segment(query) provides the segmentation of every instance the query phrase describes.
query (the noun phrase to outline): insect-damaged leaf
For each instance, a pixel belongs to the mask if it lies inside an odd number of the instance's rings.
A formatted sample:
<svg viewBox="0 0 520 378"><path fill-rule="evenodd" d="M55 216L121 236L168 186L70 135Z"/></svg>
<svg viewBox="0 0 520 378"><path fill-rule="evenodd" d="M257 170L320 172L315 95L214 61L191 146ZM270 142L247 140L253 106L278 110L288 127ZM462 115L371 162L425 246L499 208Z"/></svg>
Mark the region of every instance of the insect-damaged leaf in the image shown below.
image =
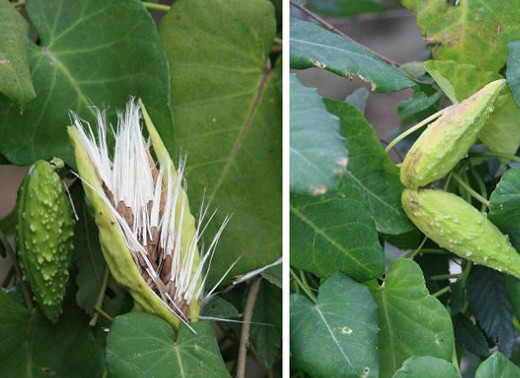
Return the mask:
<svg viewBox="0 0 520 378"><path fill-rule="evenodd" d="M454 341L453 328L450 316L443 304L428 293L420 267L414 262L403 257L392 261L389 271L383 284L371 283L370 289L379 306L379 325L381 329L379 335L380 369L380 377L391 377L394 372L401 367L402 363L413 355L431 356L449 361L452 356Z"/></svg>
<svg viewBox="0 0 520 378"><path fill-rule="evenodd" d="M327 111L323 99L318 93L316 89L305 87L298 79L296 75L292 73L291 78L290 135L290 181L291 191L306 194L322 194L336 187L345 171L347 163L347 152L344 141L339 132L339 119Z"/></svg>
<svg viewBox="0 0 520 378"><path fill-rule="evenodd" d="M466 0L451 2L443 0L403 0L402 4L414 13L419 27L427 42L436 45L433 49L433 57L438 60L453 60L460 63L476 64L485 70L497 72L503 67L506 61L508 42L520 38L520 26L517 21L520 16L520 9L515 2L505 1L495 1L489 2Z"/></svg>
<svg viewBox="0 0 520 378"><path fill-rule="evenodd" d="M374 90L380 92L389 92L414 86L414 82L398 69L384 62L373 54L357 44L340 36L311 23L292 18L291 23L290 49L291 61L291 68L300 69L315 67L323 68L342 76L358 75L364 80L370 82Z"/></svg>
<svg viewBox="0 0 520 378"><path fill-rule="evenodd" d="M188 377L230 377L220 354L211 324L207 322L199 322L191 324L195 333L184 325L179 328L177 339L171 326L162 319L143 312L134 311L125 315L116 317L107 338L107 365L109 377L133 377L140 376L169 377L173 376Z"/></svg>
<svg viewBox="0 0 520 378"><path fill-rule="evenodd" d="M378 377L378 357L377 338L378 332L377 317L377 306L370 292L367 288L341 273L336 273L327 280L320 286L317 304L313 304L307 297L297 294L291 295L290 305L291 311L290 317L291 329L291 361L295 366L304 370L312 376L329 377L345 377L349 376L364 377Z"/></svg>

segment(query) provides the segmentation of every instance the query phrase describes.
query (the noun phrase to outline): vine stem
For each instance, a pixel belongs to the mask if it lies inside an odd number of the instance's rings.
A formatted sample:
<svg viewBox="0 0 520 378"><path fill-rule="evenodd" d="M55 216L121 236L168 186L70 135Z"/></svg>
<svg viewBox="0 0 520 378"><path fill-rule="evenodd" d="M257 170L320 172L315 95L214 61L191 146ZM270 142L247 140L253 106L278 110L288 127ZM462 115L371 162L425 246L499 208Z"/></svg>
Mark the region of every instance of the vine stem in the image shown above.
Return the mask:
<svg viewBox="0 0 520 378"><path fill-rule="evenodd" d="M239 348L239 352L237 366L237 371L236 378L245 378L245 369L247 353L251 323L254 307L259 290L262 278L258 276L251 284L249 292L247 298L246 306L244 312L244 322L242 328L240 341Z"/></svg>
<svg viewBox="0 0 520 378"><path fill-rule="evenodd" d="M316 20L317 21L330 31L335 33L352 42L361 47L365 50L376 56L380 59L393 66L398 68L400 64L374 51L354 40L344 33L311 11L301 4L297 3L293 1L290 1L290 5L298 9L304 13L308 16Z"/></svg>
<svg viewBox="0 0 520 378"><path fill-rule="evenodd" d="M417 248L417 249L410 253L405 256L405 258L413 259L421 250L424 245L428 239L425 235L424 237L420 244Z"/></svg>
<svg viewBox="0 0 520 378"><path fill-rule="evenodd" d="M431 115L422 121L406 130L389 143L385 149L386 154L398 143L406 137L411 134L418 130L424 126L425 126L434 120L440 117L447 108L445 108Z"/></svg>
<svg viewBox="0 0 520 378"><path fill-rule="evenodd" d="M9 269L9 270L2 283L2 286L3 288L7 288L8 285L16 271L14 265Z"/></svg>
<svg viewBox="0 0 520 378"><path fill-rule="evenodd" d="M305 293L315 304L317 303L317 299L316 297L309 288L309 287L304 284L297 275L291 268L290 271L292 277L296 282L297 284Z"/></svg>
<svg viewBox="0 0 520 378"><path fill-rule="evenodd" d="M13 263L14 268L19 278L23 293L26 304L29 312L32 315L34 311L34 306L31 295L30 289L26 283L23 279L23 274L20 267L16 254L3 231L0 228L0 241L4 246L7 252Z"/></svg>
<svg viewBox="0 0 520 378"><path fill-rule="evenodd" d="M439 275L434 275L429 278L434 281L440 280L444 280L454 278L461 278L464 276L461 274L443 274Z"/></svg>
<svg viewBox="0 0 520 378"><path fill-rule="evenodd" d="M106 265L104 271L102 278L100 289L98 295L94 308L95 312L89 323L90 326L93 327L96 325L100 314L105 317L109 320L114 320L102 310L102 305L106 291L110 274L109 270Z"/></svg>
<svg viewBox="0 0 520 378"><path fill-rule="evenodd" d="M489 201L480 194L474 190L458 175L454 173L452 176L457 182L460 186L462 188L478 201L487 207L489 207Z"/></svg>
<svg viewBox="0 0 520 378"><path fill-rule="evenodd" d="M149 2L142 2L142 3L145 7L146 8L152 10L157 10L167 12L170 10L170 6L168 5L160 4Z"/></svg>
<svg viewBox="0 0 520 378"><path fill-rule="evenodd" d="M495 152L483 152L481 153L472 153L471 152L470 157L496 157L505 159L520 163L520 157L513 155Z"/></svg>
<svg viewBox="0 0 520 378"><path fill-rule="evenodd" d="M437 298L438 297L450 291L451 289L451 287L449 286L447 286L432 294L432 296Z"/></svg>

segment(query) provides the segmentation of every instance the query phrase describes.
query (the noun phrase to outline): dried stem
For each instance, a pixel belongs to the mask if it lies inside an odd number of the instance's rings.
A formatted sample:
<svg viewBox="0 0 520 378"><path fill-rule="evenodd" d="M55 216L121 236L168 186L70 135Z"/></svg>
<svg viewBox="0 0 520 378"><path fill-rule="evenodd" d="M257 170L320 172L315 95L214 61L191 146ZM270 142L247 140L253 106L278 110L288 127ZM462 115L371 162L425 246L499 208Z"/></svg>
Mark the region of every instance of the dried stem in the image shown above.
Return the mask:
<svg viewBox="0 0 520 378"><path fill-rule="evenodd" d="M5 288L7 288L12 278L15 273L15 268L13 264L9 270L2 283L2 287Z"/></svg>
<svg viewBox="0 0 520 378"><path fill-rule="evenodd" d="M254 307L259 290L262 278L258 276L252 283L248 295L243 319L244 323L242 327L240 342L238 359L237 366L237 371L236 378L245 378L245 367L246 363L247 351L249 340L249 336Z"/></svg>

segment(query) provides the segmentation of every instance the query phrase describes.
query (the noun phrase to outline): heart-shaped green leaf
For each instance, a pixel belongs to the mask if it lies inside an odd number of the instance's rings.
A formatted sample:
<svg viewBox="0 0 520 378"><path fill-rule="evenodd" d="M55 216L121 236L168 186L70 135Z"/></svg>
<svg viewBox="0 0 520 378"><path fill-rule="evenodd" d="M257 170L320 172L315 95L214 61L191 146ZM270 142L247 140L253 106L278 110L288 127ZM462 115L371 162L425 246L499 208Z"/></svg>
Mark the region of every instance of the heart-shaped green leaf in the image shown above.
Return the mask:
<svg viewBox="0 0 520 378"><path fill-rule="evenodd" d="M173 132L169 102L169 86L167 60L160 43L155 24L139 0L94 0L82 2L82 6L71 6L67 0L33 0L27 2L26 10L35 27L41 41L39 45L31 44L30 51L31 74L38 97L30 102L22 114L16 104L0 99L0 151L14 164L27 165L38 159L49 159L56 155L72 165L74 161L66 129L70 123L69 109L89 121L95 121L95 112L91 105L110 108L107 114L109 122L115 123L117 110L123 109L130 96L142 97L167 147L173 152Z"/></svg>
<svg viewBox="0 0 520 378"><path fill-rule="evenodd" d="M172 327L162 319L146 313L135 311L124 315L118 316L113 323L107 338L107 360L108 373L110 377L193 377L229 377L220 353L211 324L207 322L200 322L191 324L195 333L184 325L179 328L177 341Z"/></svg>
<svg viewBox="0 0 520 378"><path fill-rule="evenodd" d="M399 258L392 261L390 269L383 284L372 283L371 290L379 306L379 323L381 330L379 334L379 345L381 377L390 377L410 357L417 355L430 356L451 361L454 343L453 327L449 313L439 300L428 293L422 272L419 266L411 260Z"/></svg>
<svg viewBox="0 0 520 378"><path fill-rule="evenodd" d="M291 341L291 361L295 366L304 370L312 376L329 377L378 377L379 364L378 360L377 337L378 332L377 319L377 306L368 289L341 273L336 273L328 279L319 287L318 303L314 304L305 296L297 294L291 295L290 307Z"/></svg>
<svg viewBox="0 0 520 378"><path fill-rule="evenodd" d="M233 215L221 238L209 278L210 283L215 283L233 262L241 257L232 274L241 274L275 261L281 254L281 96L279 91L281 64L272 67L269 58L276 31L275 12L272 4L265 0L250 0L245 7L243 0L180 0L175 2L161 22L160 35L170 63L172 94L171 99L178 152L188 154L187 167L188 193L193 210L197 209L204 195L213 208L219 209L206 234L212 236L227 215Z"/></svg>

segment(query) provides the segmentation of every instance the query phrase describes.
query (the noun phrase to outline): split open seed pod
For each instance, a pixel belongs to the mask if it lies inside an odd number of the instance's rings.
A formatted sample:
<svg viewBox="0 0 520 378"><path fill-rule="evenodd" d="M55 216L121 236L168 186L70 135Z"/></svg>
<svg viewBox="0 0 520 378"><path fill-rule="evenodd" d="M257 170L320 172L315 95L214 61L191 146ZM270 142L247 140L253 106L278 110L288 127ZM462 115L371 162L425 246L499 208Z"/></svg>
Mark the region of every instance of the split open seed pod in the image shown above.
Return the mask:
<svg viewBox="0 0 520 378"><path fill-rule="evenodd" d="M94 209L103 254L111 273L117 282L128 290L134 299L136 307L161 317L177 328L180 322L186 323L198 320L208 266L225 223L221 227L207 250L199 252L198 244L205 226L201 223L206 211L202 208L197 223L190 211L183 178L184 162L180 159L177 170L142 103L140 105L150 139L147 144L141 133L141 109L131 100L124 115L120 113L113 154L109 150L106 138L107 128L103 113L98 113L98 131L96 136L88 124L73 115L74 125L67 129L74 149L78 171L88 199ZM151 146L157 160L152 157Z"/></svg>

